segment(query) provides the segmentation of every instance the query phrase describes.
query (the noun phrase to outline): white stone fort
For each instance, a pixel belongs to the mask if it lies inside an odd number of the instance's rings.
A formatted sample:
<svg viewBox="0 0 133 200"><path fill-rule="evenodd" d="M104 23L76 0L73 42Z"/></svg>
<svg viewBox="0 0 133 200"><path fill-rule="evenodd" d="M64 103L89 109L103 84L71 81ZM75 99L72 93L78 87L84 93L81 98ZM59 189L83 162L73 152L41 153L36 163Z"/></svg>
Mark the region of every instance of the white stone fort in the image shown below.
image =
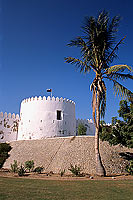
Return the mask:
<svg viewBox="0 0 133 200"><path fill-rule="evenodd" d="M0 142L8 142L18 140L30 140L41 139L51 137L77 136L78 124L82 124L87 127L86 135L89 135L94 136L95 134L95 127L91 119L84 120L80 119L76 120L75 115L75 104L76 103L71 100L63 98L53 97L48 96L47 99L44 95L44 97L39 96L39 97L36 96L31 98L25 99L21 102L20 111L20 117L17 113L17 115L9 113L9 114L1 112L0 115Z"/></svg>

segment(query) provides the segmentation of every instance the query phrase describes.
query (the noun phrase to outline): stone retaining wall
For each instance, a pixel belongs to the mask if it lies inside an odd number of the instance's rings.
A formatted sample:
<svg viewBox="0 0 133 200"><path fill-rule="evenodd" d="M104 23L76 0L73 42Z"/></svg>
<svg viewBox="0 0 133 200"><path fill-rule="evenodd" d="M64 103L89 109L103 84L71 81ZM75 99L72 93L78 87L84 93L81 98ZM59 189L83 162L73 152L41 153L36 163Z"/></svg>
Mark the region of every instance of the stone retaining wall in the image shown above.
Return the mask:
<svg viewBox="0 0 133 200"><path fill-rule="evenodd" d="M60 171L65 169L67 173L69 173L68 169L70 166L70 164L80 166L83 172L91 174L95 174L95 166L94 143L94 136L73 136L75 137L49 138L41 140L35 140L15 141L10 143L12 147L10 154L10 156L6 161L3 168L10 168L10 164L16 159L20 164L28 160L34 160L36 166L43 166L46 172L52 171L55 173L59 173ZM107 142L100 142L100 148L102 160L106 170L106 174L122 173L126 172L125 171L125 167L129 161L123 159L118 153L128 152L133 153L133 149L124 148L119 146L119 145L111 147Z"/></svg>

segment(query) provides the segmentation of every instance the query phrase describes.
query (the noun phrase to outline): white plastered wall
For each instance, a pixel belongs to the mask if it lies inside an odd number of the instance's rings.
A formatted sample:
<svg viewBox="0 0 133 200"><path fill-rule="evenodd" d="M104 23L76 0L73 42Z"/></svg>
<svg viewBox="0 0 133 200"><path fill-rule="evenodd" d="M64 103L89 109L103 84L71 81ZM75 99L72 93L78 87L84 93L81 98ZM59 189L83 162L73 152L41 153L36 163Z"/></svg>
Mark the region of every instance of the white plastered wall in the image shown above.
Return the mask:
<svg viewBox="0 0 133 200"><path fill-rule="evenodd" d="M76 135L76 129L75 110L75 104L73 101L60 98L60 100L57 96L57 98L53 97L52 100L49 96L46 100L46 96L42 98L41 96L39 97L31 98L23 100L21 104L20 113L20 120L18 132L18 140L40 139L44 138L49 137L63 136ZM62 112L61 113L61 120L57 120L57 110Z"/></svg>
<svg viewBox="0 0 133 200"><path fill-rule="evenodd" d="M8 142L17 140L18 126L19 121L19 117L18 113L16 116L13 112L12 116L10 112L8 115L5 111L4 115L2 111L0 114L0 142Z"/></svg>

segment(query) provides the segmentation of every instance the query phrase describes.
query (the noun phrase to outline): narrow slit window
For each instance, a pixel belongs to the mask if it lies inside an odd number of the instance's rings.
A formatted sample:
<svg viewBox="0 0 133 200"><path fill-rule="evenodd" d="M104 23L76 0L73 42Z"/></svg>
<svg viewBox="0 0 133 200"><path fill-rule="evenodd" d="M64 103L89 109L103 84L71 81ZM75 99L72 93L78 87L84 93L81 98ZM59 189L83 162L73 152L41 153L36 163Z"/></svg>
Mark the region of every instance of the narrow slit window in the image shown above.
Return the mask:
<svg viewBox="0 0 133 200"><path fill-rule="evenodd" d="M57 120L61 120L62 119L61 115L61 111L57 110Z"/></svg>

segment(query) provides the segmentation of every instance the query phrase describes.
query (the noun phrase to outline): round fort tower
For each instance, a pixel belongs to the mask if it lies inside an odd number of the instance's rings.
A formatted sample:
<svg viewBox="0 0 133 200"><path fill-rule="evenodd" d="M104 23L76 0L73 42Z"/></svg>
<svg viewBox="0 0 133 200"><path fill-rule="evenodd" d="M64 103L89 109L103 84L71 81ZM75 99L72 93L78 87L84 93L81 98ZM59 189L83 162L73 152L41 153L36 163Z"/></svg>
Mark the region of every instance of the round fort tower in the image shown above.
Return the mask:
<svg viewBox="0 0 133 200"><path fill-rule="evenodd" d="M43 97L43 99L40 95L39 97L33 97L28 99L24 99L21 103L20 112L20 121L18 131L18 136L17 140L25 140L36 139L40 139L48 137L65 136L76 135L76 129L75 108L75 103L72 101L67 99L59 98L52 97L52 99L49 97Z"/></svg>

